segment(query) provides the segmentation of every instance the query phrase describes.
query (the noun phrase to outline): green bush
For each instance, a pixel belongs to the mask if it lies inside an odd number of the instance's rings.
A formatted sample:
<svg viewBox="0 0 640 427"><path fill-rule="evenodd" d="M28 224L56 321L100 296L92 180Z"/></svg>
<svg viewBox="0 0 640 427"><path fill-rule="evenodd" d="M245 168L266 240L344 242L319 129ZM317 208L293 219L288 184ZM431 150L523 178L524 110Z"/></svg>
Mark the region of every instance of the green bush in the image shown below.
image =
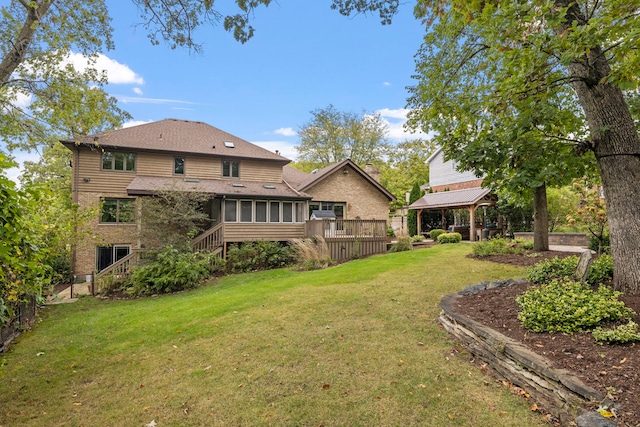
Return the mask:
<svg viewBox="0 0 640 427"><path fill-rule="evenodd" d="M455 232L453 233L446 233L440 234L437 238L437 242L440 244L455 243L459 243L462 239L462 235L459 233Z"/></svg>
<svg viewBox="0 0 640 427"><path fill-rule="evenodd" d="M570 256L563 259L556 257L549 259L543 260L527 270L527 280L537 284L548 283L555 279L570 280L574 274L577 268L579 258L576 256ZM601 255L591 265L587 279L587 283L593 285L607 282L613 278L613 261L610 255Z"/></svg>
<svg viewBox="0 0 640 427"><path fill-rule="evenodd" d="M131 277L127 283L131 288L131 293L135 295L149 295L175 292L195 287L212 274L224 270L224 260L210 253L194 252L182 252L171 245L149 254L145 262L133 268Z"/></svg>
<svg viewBox="0 0 640 427"><path fill-rule="evenodd" d="M548 283L555 279L568 279L572 277L578 265L578 256L571 256L561 259L557 256L552 258L544 260L536 264L527 270L527 280L536 284Z"/></svg>
<svg viewBox="0 0 640 427"><path fill-rule="evenodd" d="M407 237L409 236L406 236L399 238L397 242L390 247L389 252L399 252L411 250L413 249L411 238Z"/></svg>
<svg viewBox="0 0 640 427"><path fill-rule="evenodd" d="M598 327L591 332L595 340L599 344L624 344L624 343L640 341L640 334L638 331L638 324L630 320L627 324L621 325L613 329L607 329Z"/></svg>
<svg viewBox="0 0 640 427"><path fill-rule="evenodd" d="M296 259L296 252L291 246L271 241L258 241L254 242L247 242L240 244L234 244L230 246L227 252L227 270L234 273L257 271L284 267L293 264Z"/></svg>
<svg viewBox="0 0 640 427"><path fill-rule="evenodd" d="M613 278L613 260L611 256L607 254L603 254L593 261L590 268L588 277L587 282L591 284L598 284L607 282Z"/></svg>
<svg viewBox="0 0 640 427"><path fill-rule="evenodd" d="M617 299L622 294L604 286L600 286L597 291L593 291L588 285L577 282L555 280L548 284L531 288L515 299L520 311L518 317L524 327L535 332L562 332L571 333L582 330L595 327L607 321L630 319L634 312Z"/></svg>
<svg viewBox="0 0 640 427"><path fill-rule="evenodd" d="M425 237L422 235L415 235L410 237L412 243L413 242L420 242L425 240Z"/></svg>
<svg viewBox="0 0 640 427"><path fill-rule="evenodd" d="M446 233L446 230L440 229L434 229L429 232L430 239L437 241L438 236L442 234Z"/></svg>
<svg viewBox="0 0 640 427"><path fill-rule="evenodd" d="M504 254L508 253L517 254L521 254L525 252L524 241L508 239L509 238L492 238L494 239L485 240L474 244L472 249L475 256L483 257L498 254Z"/></svg>

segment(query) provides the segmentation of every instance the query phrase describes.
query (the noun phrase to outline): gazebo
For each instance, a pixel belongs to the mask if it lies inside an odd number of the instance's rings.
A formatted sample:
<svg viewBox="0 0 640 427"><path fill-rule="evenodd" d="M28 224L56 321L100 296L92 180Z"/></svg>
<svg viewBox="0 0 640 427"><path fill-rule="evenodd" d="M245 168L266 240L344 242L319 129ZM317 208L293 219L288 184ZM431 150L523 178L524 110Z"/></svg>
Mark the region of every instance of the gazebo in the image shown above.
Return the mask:
<svg viewBox="0 0 640 427"><path fill-rule="evenodd" d="M444 228L446 212L453 209L468 209L469 213L469 240L473 241L477 237L481 238L483 236L476 236L476 229L475 224L476 210L481 207L490 206L495 206L497 201L497 196L491 193L489 188L476 187L456 190L428 193L410 205L408 209L417 210L417 228L421 231L421 215L424 210L437 210L441 212Z"/></svg>

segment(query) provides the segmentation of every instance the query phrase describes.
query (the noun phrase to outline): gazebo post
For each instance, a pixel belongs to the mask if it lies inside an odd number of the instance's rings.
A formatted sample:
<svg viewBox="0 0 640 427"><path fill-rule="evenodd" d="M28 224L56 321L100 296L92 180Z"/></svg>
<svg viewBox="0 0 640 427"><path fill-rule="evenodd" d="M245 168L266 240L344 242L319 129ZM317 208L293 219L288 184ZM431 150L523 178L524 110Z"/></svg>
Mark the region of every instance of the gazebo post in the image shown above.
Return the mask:
<svg viewBox="0 0 640 427"><path fill-rule="evenodd" d="M421 217L423 210L424 209L419 209L417 212L417 234L420 235L422 234Z"/></svg>
<svg viewBox="0 0 640 427"><path fill-rule="evenodd" d="M475 209L476 209L475 205L471 205L470 207L469 205L470 222L469 227L469 240L472 242L476 240L475 219Z"/></svg>

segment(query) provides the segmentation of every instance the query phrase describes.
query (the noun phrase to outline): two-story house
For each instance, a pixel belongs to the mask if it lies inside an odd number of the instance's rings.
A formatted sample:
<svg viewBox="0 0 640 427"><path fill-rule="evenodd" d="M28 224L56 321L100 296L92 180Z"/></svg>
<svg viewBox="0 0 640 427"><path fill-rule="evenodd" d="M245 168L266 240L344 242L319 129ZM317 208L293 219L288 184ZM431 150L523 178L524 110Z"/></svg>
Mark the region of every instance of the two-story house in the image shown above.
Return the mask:
<svg viewBox="0 0 640 427"><path fill-rule="evenodd" d="M211 198L205 208L214 227L224 225L224 236L216 244L254 240L286 241L291 238L304 236L310 196L293 188L283 180L283 168L290 160L205 123L171 119L101 133L78 140L60 141L73 152L73 177L72 190L73 200L78 206L100 209L99 213L89 225L92 236L78 243L74 251L72 266L76 275L86 275L99 271L144 245L140 239L137 198L152 195L163 189L176 189L210 194Z"/></svg>

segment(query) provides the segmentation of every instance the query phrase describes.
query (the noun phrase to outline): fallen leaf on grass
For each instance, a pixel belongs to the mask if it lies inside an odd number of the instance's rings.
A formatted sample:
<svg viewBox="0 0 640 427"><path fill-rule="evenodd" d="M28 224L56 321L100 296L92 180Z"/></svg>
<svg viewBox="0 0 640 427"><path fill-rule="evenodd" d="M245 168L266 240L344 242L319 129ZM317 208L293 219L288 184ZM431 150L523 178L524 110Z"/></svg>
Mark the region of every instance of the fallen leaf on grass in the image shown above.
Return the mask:
<svg viewBox="0 0 640 427"><path fill-rule="evenodd" d="M151 422L145 425L145 427L155 427L157 426L157 422L156 424L155 420L152 420Z"/></svg>
<svg viewBox="0 0 640 427"><path fill-rule="evenodd" d="M323 384L322 388L325 389L326 389L330 388L330 384Z"/></svg>

